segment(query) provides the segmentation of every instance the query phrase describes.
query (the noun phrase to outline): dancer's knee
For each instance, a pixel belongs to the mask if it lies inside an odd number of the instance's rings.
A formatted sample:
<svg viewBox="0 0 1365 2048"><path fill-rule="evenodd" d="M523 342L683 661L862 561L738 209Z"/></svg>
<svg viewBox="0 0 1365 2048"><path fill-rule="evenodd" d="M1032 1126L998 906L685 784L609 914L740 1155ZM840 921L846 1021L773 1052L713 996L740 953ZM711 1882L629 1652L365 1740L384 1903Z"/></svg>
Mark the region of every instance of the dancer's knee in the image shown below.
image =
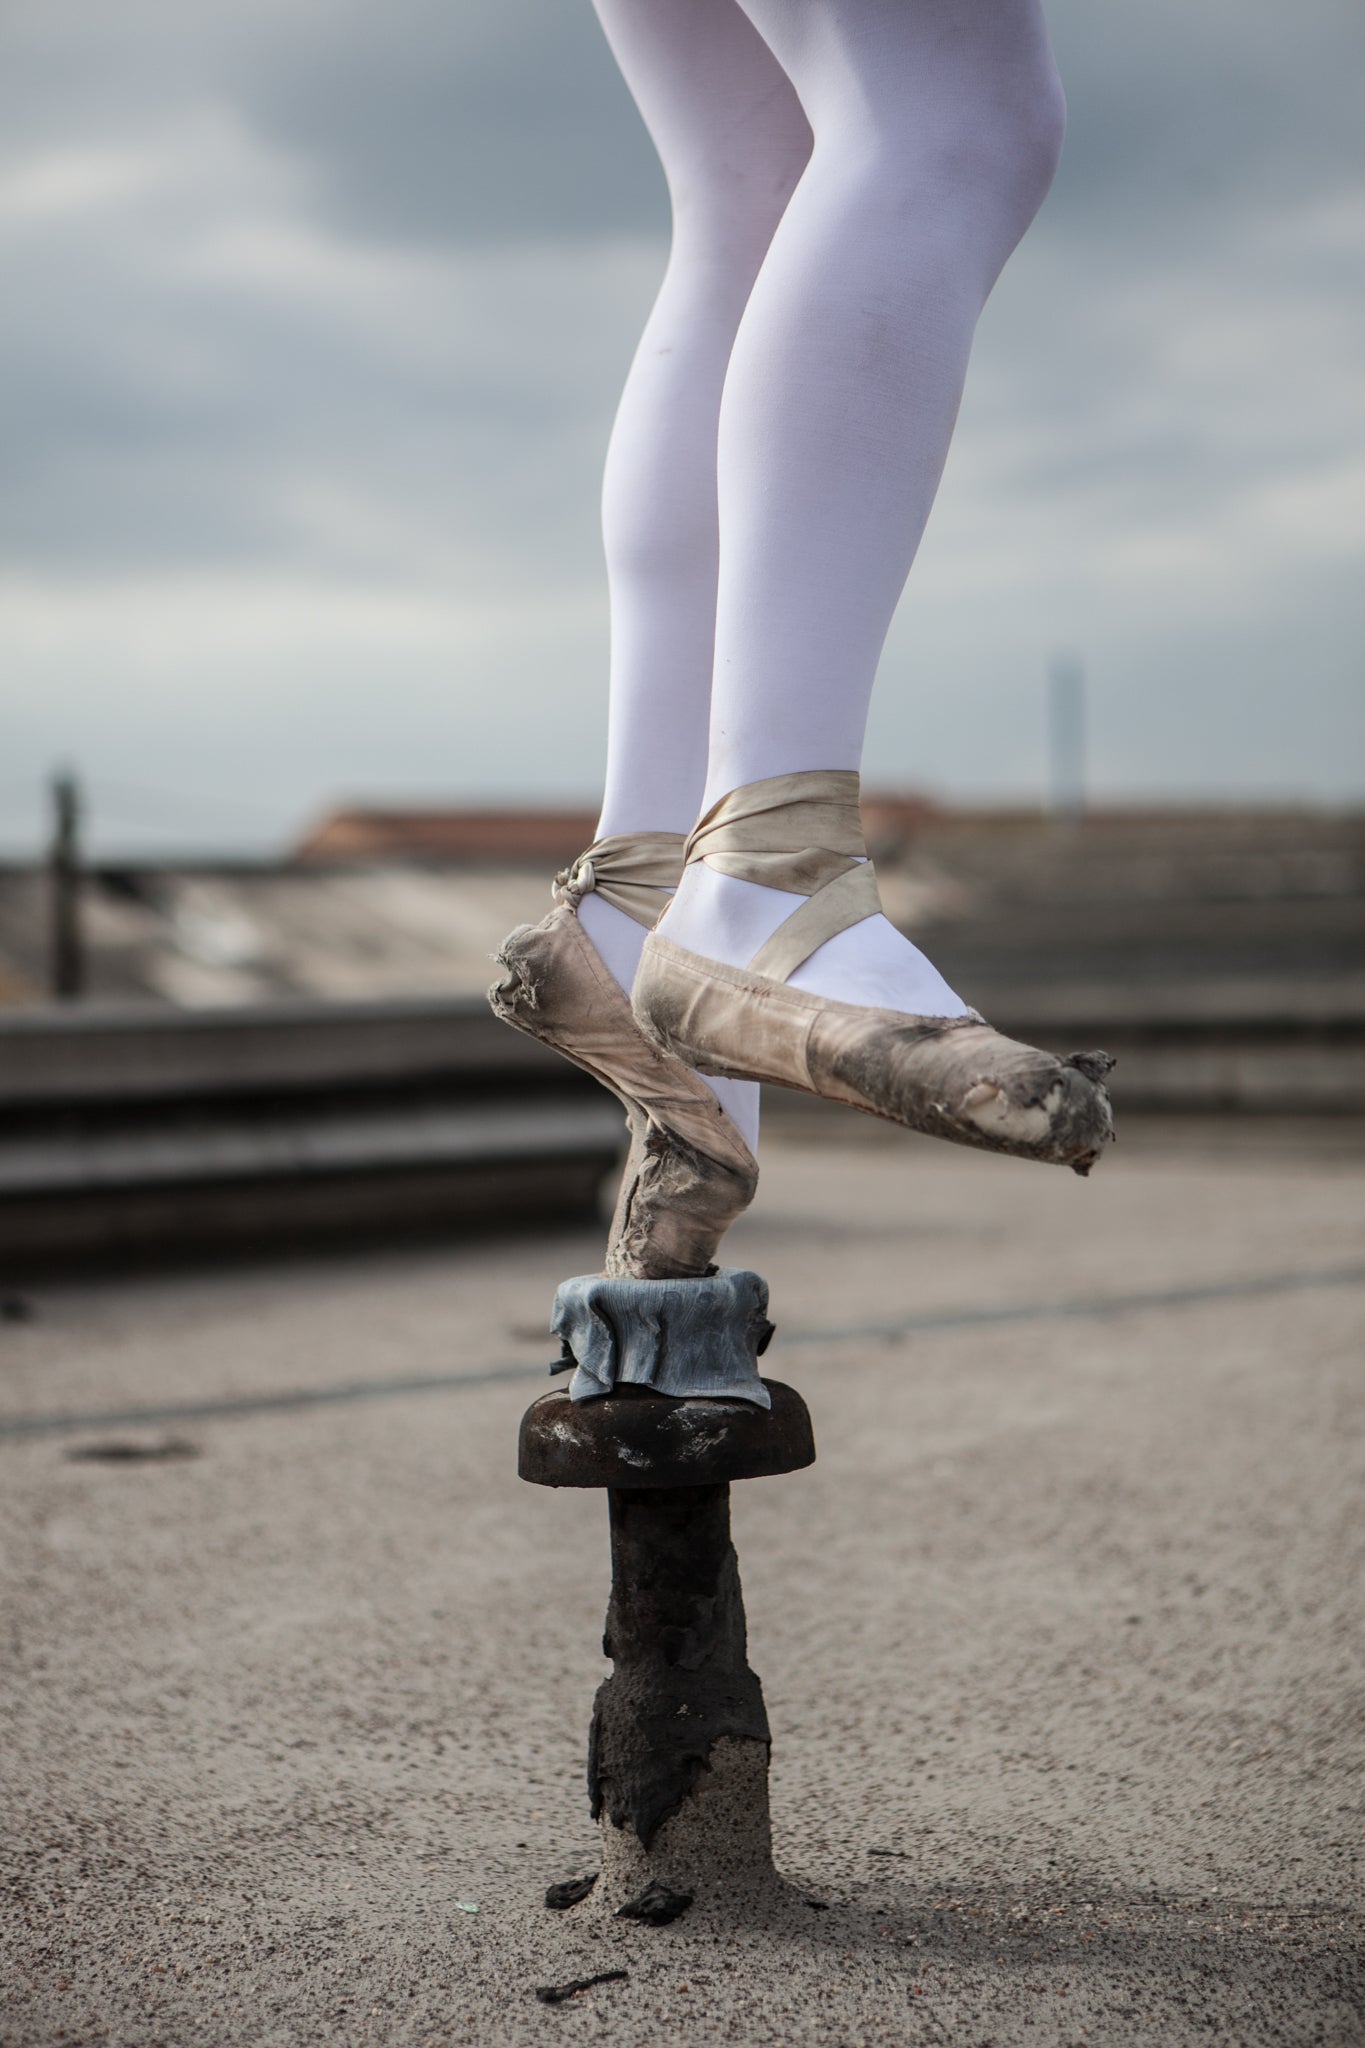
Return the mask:
<svg viewBox="0 0 1365 2048"><path fill-rule="evenodd" d="M1020 233L1034 216L1048 194L1060 161L1066 128L1066 105L1060 78L1049 54L1042 57L1005 103L996 100L981 111L981 148L986 172L1021 219Z"/></svg>
<svg viewBox="0 0 1365 2048"><path fill-rule="evenodd" d="M1065 130L1065 99L1055 66L1045 51L1035 65L1012 69L1004 80L987 79L927 108L922 102L883 108L873 123L875 180L904 216L920 221L941 207L967 226L975 222L990 263L997 269L1024 233L1047 195L1060 159Z"/></svg>
<svg viewBox="0 0 1365 2048"><path fill-rule="evenodd" d="M741 147L732 141L726 150L703 154L677 153L665 163L676 239L682 239L701 256L724 259L728 252L750 259L756 269L809 159L811 144L809 129L790 122L745 136Z"/></svg>

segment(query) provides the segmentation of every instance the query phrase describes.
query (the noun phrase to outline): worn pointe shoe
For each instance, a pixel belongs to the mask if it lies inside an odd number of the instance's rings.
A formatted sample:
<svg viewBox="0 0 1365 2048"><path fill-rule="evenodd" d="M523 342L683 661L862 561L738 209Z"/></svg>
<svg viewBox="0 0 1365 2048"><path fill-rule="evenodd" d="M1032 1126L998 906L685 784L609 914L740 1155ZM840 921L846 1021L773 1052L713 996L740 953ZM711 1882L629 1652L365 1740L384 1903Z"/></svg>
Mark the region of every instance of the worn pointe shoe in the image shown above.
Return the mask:
<svg viewBox="0 0 1365 2048"><path fill-rule="evenodd" d="M842 1002L788 986L786 978L828 939L880 910L874 869L865 857L855 771L821 771L772 777L734 790L710 810L687 842L686 860L703 859L723 873L808 898L773 934L744 969L717 962L675 944L657 930L647 938L633 992L634 1013L647 1036L700 1072L774 1083L815 1094L954 1142L1089 1171L1114 1133L1104 1076L1115 1062L1102 1051L1057 1057L999 1035L975 1013L950 1020Z"/></svg>
<svg viewBox="0 0 1365 2048"><path fill-rule="evenodd" d="M683 836L653 833L615 836L598 842L555 879L556 907L537 925L521 925L506 938L496 957L507 973L487 994L497 1016L566 1056L613 1092L628 1112L631 1144L610 1235L605 1270L611 1276L646 1279L694 1277L707 1272L725 1230L751 1201L757 1184L758 1164L742 1135L710 1089L688 1067L647 1040L634 1019L629 999L604 964L580 923L577 904L592 890L640 923L649 927L681 875Z"/></svg>

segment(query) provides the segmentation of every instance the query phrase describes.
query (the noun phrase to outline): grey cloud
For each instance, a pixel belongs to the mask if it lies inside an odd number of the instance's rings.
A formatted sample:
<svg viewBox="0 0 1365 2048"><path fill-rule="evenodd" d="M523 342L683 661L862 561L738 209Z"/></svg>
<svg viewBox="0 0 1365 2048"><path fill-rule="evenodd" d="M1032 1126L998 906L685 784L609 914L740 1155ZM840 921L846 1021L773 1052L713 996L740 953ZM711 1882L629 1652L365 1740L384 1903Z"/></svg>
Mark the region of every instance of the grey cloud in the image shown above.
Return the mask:
<svg viewBox="0 0 1365 2048"><path fill-rule="evenodd" d="M650 146L606 51L587 0L530 0L502 9L453 9L438 0L410 0L400 12L351 5L329 11L325 34L308 11L280 22L241 58L243 103L266 133L309 151L324 172L329 205L356 231L450 240L563 232L586 235L664 227L667 202ZM1219 213L1292 200L1339 178L1353 165L1365 107L1365 16L1345 0L1303 0L1289 21L1278 0L1149 0L1142 7L1099 7L1091 0L1057 0L1049 11L1072 112L1067 154L1048 217L1061 233L1089 228L1111 244L1192 234Z"/></svg>
<svg viewBox="0 0 1365 2048"><path fill-rule="evenodd" d="M1290 15L1273 0L1149 0L1141 7L1097 7L1092 0L1067 0L1048 9L1069 104L1067 144L1057 185L1039 224L1039 232L1097 237L1117 267L1138 251L1205 239L1213 253L1238 217L1301 202L1305 196L1355 180L1365 92L1365 17L1353 0L1307 0Z"/></svg>
<svg viewBox="0 0 1365 2048"><path fill-rule="evenodd" d="M349 0L285 0L271 8L255 0L197 0L193 7L152 0L111 9L94 0L30 0L5 36L7 62L0 83L0 152L50 143L54 136L128 136L170 105L226 97L262 139L297 156L316 175L319 206L342 231L391 241L439 243L659 231L666 220L666 196L653 152L586 0L459 0L406 0L384 9Z"/></svg>
<svg viewBox="0 0 1365 2048"><path fill-rule="evenodd" d="M61 153L111 165L107 198L5 226L0 391L7 456L0 553L7 570L80 592L126 580L292 576L310 591L396 590L437 608L452 591L546 618L460 641L461 674L497 673L501 699L446 698L443 627L386 667L382 704L373 703L377 639L352 654L345 612L272 670L269 786L282 823L339 786L592 789L599 746L604 644L595 496L612 406L662 259L667 210L657 165L585 0L270 0L17 0L0 25L0 182ZM1034 711L1013 680L1061 637L1082 640L1095 678L1098 739L1115 786L1271 784L1355 775L1348 674L1360 603L1325 510L1277 543L1247 509L1278 489L1329 492L1331 469L1362 447L1356 362L1364 14L1338 0L1151 0L1130 9L1059 0L1050 9L1071 111L1067 153L1052 197L986 313L944 498L891 647L877 718L883 777L1018 790ZM14 759L43 761L73 722L113 761L158 747L195 782L248 776L255 742L228 701L208 611L202 680L186 679L173 719L128 655L114 706L102 678L62 680L20 639L2 643ZM1186 538L1221 549L1207 585L1161 556ZM155 161L153 183L118 188L119 155ZM1311 710L1286 743L1279 709L1295 695ZM333 708L324 741L308 728L322 691ZM100 715L75 709L105 688Z"/></svg>
<svg viewBox="0 0 1365 2048"><path fill-rule="evenodd" d="M0 499L0 546L11 565L99 569L289 561L312 569L422 575L442 555L462 576L485 578L516 559L519 571L596 567L594 484L612 404L658 260L653 251L542 252L534 284L489 247L453 254L443 264L356 272L326 293L295 290L287 277L236 271L196 265L193 222L173 229L120 215L34 236L7 254L13 306L0 345L8 488ZM303 509L309 493L370 507L364 546L348 545ZM387 558L422 529L428 537L422 559ZM547 355L541 321L554 327L557 347Z"/></svg>
<svg viewBox="0 0 1365 2048"><path fill-rule="evenodd" d="M502 9L452 9L440 0L410 0L399 13L352 5L330 11L325 35L307 12L275 25L268 41L242 55L243 104L271 137L306 149L322 168L335 216L359 231L450 240L663 229L667 204L654 156L585 0L530 0ZM1071 107L1068 151L1048 216L1060 232L1093 231L1115 244L1195 233L1215 215L1301 197L1352 172L1365 110L1365 15L1347 0L1303 0L1290 22L1278 0L1149 0L1142 7L1099 7L1091 0L1057 0L1049 11Z"/></svg>
<svg viewBox="0 0 1365 2048"><path fill-rule="evenodd" d="M322 39L309 33L306 16L242 66L244 104L265 135L306 150L325 171L328 210L349 229L403 240L474 241L662 231L667 219L666 193L654 154L586 0L527 0L506 8L452 8L441 0L409 0L402 12L346 7Z"/></svg>
<svg viewBox="0 0 1365 2048"><path fill-rule="evenodd" d="M0 386L10 486L0 503L0 544L11 564L117 569L258 562L392 573L380 528L392 514L395 551L421 526L466 576L495 575L513 530L524 568L593 570L597 552L589 488L647 290L648 257L626 314L588 266L555 260L554 214L542 219L526 180L563 208L571 185L531 103L575 97L584 150L598 152L601 185L616 151L611 115L648 175L653 160L591 16L541 0L538 9L452 8L414 0L381 16L359 7L134 4L119 10L55 0L12 23L0 94L0 178L34 160L170 153L154 192L42 218L4 244L8 312L0 329ZM310 292L272 275L217 270L199 257L224 232L250 238L263 223L333 238L338 258L414 254L432 274L380 276L373 288ZM370 506L368 560L299 506L311 495ZM495 261L510 217L542 234L539 297ZM527 103L518 109L497 79L518 47ZM469 232L446 219L441 240L427 233L452 198ZM458 159L434 165L430 152L450 144Z"/></svg>
<svg viewBox="0 0 1365 2048"><path fill-rule="evenodd" d="M192 9L157 0L110 9L93 0L29 0L7 39L13 44L0 89L1 131L10 144L41 137L65 119L83 132L125 132L171 99L227 93L257 132L312 166L326 213L346 233L435 242L662 231L667 205L653 153L586 1L407 0L383 10L351 0L294 0L269 8L257 0L201 0ZM1040 232L1096 233L1114 248L1199 233L1220 216L1295 200L1354 175L1365 103L1365 17L1353 0L1305 0L1288 15L1278 0L1149 0L1141 7L1096 6L1093 0L1055 0L1048 10L1071 108L1067 155Z"/></svg>
<svg viewBox="0 0 1365 2048"><path fill-rule="evenodd" d="M568 446L577 507L586 464L599 448L639 304L630 298L593 312L561 275L536 303L499 304L475 269L436 311L444 353L401 348L397 330L431 316L415 292L394 291L392 347L374 322L252 279L214 280L183 263L194 220L160 221L137 201L12 249L1 373L13 478L0 533L13 559L116 563L311 558L316 539L283 501L282 481L306 472L339 491L421 511L457 552L505 526L530 548L555 491L529 487L529 471L563 480ZM1234 436L1121 397L1152 391L1153 324L1142 304L1145 288L1165 319L1184 317L1173 284L1184 276L1196 301L1222 265L1226 289L1256 298L1349 304L1339 253L1266 256L1257 231L1294 217L1294 201L1343 189L1360 112L1362 17L1336 0L1305 0L1291 30L1270 0L1151 0L1143 9L1098 11L1089 0L1058 0L1052 19L1073 108L1068 152L1055 193L1005 286L1011 335L989 310L973 390L994 377L1001 395L993 417L1052 422L1053 438L1001 463L998 480L1021 493L1049 496L1121 477L1133 517L1191 486L1234 491L1252 474L1327 453L1336 424L1297 400L1277 449L1273 413L1240 419ZM118 135L141 143L177 109L232 99L243 128L299 171L295 203L348 246L427 250L436 261L564 233L598 244L626 227L662 230L662 191L650 151L585 0L525 0L515 8L414 0L383 12L353 0L275 7L209 0L189 11L163 0L132 0L113 15L88 0L30 0L14 28L6 94L11 152L45 106L50 145ZM571 526L563 501L541 535L551 553ZM227 183L200 200L225 217L242 201ZM191 183L196 146L191 123L182 142Z"/></svg>

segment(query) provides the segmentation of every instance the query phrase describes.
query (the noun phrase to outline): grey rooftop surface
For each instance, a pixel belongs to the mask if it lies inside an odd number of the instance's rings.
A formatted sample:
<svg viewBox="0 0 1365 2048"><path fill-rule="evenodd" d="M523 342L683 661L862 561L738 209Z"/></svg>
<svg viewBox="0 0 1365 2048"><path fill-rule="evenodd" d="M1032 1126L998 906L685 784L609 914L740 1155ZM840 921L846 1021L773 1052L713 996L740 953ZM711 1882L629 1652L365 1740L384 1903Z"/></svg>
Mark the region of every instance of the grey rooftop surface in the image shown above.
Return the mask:
<svg viewBox="0 0 1365 2048"><path fill-rule="evenodd" d="M771 1803L787 1896L730 1918L702 1904L663 1929L543 1907L545 1886L596 1867L582 1771L609 1569L604 1499L516 1480L517 1425L555 1353L545 1331L556 1284L601 1256L594 1232L36 1285L0 1319L0 1538L5 1556L0 1771L6 1877L0 2036L6 2048L507 2044L962 2044L962 2048L1365 2042L1360 1912L1365 1146L1358 1124L1136 1124L1091 1180L960 1152L844 1116L776 1124L755 1209L727 1239L725 1258L767 1276L777 1331L763 1369L799 1387L812 1409L819 1457L810 1470L736 1486L733 1511L756 1667L775 1734ZM552 2007L535 1988L625 1971Z"/></svg>

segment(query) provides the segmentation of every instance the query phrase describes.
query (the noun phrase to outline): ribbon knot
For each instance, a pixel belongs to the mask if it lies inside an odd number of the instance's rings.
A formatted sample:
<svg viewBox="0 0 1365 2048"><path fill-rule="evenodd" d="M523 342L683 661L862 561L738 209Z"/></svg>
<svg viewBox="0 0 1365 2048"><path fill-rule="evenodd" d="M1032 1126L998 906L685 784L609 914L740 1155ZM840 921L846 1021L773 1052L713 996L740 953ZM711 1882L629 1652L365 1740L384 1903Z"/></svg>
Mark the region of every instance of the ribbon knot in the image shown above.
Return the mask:
<svg viewBox="0 0 1365 2048"><path fill-rule="evenodd" d="M551 895L576 909L586 895L593 893L648 929L653 925L680 876L684 840L681 834L640 833L608 837L595 843L555 877Z"/></svg>
<svg viewBox="0 0 1365 2048"><path fill-rule="evenodd" d="M585 895L593 892L597 886L596 870L592 860L586 852L555 876L552 893L555 900L566 900L576 907Z"/></svg>

